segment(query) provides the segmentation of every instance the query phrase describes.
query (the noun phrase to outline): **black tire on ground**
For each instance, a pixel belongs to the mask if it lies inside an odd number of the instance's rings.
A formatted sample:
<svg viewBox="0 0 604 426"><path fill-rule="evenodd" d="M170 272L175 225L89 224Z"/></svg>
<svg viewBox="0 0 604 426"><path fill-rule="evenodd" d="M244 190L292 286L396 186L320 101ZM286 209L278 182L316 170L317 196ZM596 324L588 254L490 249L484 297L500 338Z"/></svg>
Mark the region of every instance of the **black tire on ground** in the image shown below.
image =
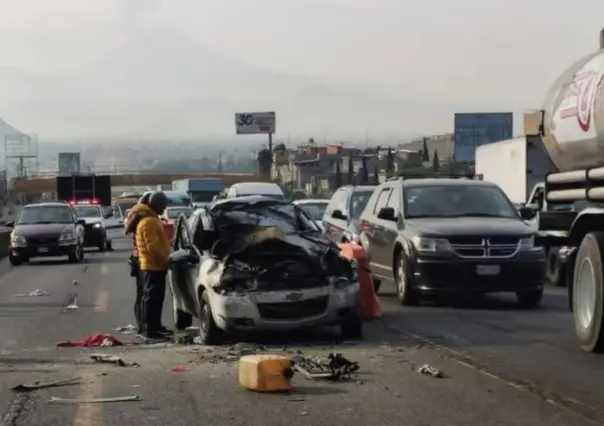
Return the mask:
<svg viewBox="0 0 604 426"><path fill-rule="evenodd" d="M174 320L176 330L180 331L184 330L188 327L191 327L193 323L193 316L177 308L174 313Z"/></svg>
<svg viewBox="0 0 604 426"><path fill-rule="evenodd" d="M523 308L528 308L526 309L535 308L540 305L543 295L543 289L539 290L534 290L516 293L518 304Z"/></svg>
<svg viewBox="0 0 604 426"><path fill-rule="evenodd" d="M604 351L604 317L603 313L604 303L603 295L604 270L604 232L593 232L587 234L583 239L580 245L576 256L573 279L573 316L576 336L582 349L587 352L599 353ZM589 299L593 300L591 319L586 313L586 307ZM593 289L588 283L593 275ZM589 297L585 297L586 291ZM593 290L593 294L589 294Z"/></svg>
<svg viewBox="0 0 604 426"><path fill-rule="evenodd" d="M557 287L564 287L566 284L566 275L565 264L561 260L559 256L559 248L551 248L548 254L547 264L546 269L546 276L548 280L552 284Z"/></svg>
<svg viewBox="0 0 604 426"><path fill-rule="evenodd" d="M349 316L342 320L340 324L341 337L345 339L361 339L363 336L363 321L360 315L357 313Z"/></svg>
<svg viewBox="0 0 604 426"><path fill-rule="evenodd" d="M77 263L83 260L84 258L84 250L83 246L77 246L76 250L74 254L70 254L68 255L69 261L73 263Z"/></svg>
<svg viewBox="0 0 604 426"><path fill-rule="evenodd" d="M206 291L202 291L199 297L199 317L200 321L199 334L201 343L205 345L220 345L224 340L224 332L218 328L213 318L208 296Z"/></svg>
<svg viewBox="0 0 604 426"><path fill-rule="evenodd" d="M381 280L374 278L373 277L374 289L376 294L379 294L379 292L381 285Z"/></svg>
<svg viewBox="0 0 604 426"><path fill-rule="evenodd" d="M400 304L409 306L418 305L420 298L418 292L414 289L408 272L406 256L402 250L398 256L396 264L394 266L394 275L397 292L397 296Z"/></svg>
<svg viewBox="0 0 604 426"><path fill-rule="evenodd" d="M106 241L106 246L107 250L112 251L113 249L112 242L113 241L110 240Z"/></svg>
<svg viewBox="0 0 604 426"><path fill-rule="evenodd" d="M103 236L101 240L98 245L99 251L104 252L107 248L107 243L106 236Z"/></svg>
<svg viewBox="0 0 604 426"><path fill-rule="evenodd" d="M14 257L16 256L9 255L9 260L12 266L18 266L22 265L23 261L23 259L19 257Z"/></svg>

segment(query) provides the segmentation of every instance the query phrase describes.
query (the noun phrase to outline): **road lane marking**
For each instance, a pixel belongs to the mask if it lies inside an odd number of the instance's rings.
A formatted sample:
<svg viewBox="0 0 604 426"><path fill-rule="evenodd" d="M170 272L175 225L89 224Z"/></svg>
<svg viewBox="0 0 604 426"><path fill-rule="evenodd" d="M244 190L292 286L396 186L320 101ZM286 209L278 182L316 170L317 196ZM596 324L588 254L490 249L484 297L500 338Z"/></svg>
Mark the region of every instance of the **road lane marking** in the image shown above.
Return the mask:
<svg viewBox="0 0 604 426"><path fill-rule="evenodd" d="M109 303L110 296L108 291L103 289L100 289L97 294L96 300L95 303L94 311L98 313L102 313L107 312Z"/></svg>
<svg viewBox="0 0 604 426"><path fill-rule="evenodd" d="M109 272L109 268L108 264L104 263L101 266L101 273L104 274L108 274Z"/></svg>
<svg viewBox="0 0 604 426"><path fill-rule="evenodd" d="M102 426L102 408L100 404L88 403L90 404L80 404L75 411L73 426ZM84 383L81 384L80 389L80 399L87 399L100 398L102 395L102 376L95 376L92 381L88 381L89 377L86 377Z"/></svg>

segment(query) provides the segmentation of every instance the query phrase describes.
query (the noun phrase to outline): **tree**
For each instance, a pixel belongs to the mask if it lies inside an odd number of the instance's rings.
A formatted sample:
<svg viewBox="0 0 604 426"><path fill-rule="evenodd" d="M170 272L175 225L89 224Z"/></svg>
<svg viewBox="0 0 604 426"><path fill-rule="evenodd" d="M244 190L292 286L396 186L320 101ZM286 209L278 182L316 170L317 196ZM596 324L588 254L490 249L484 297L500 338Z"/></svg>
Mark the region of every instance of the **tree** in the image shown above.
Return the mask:
<svg viewBox="0 0 604 426"><path fill-rule="evenodd" d="M375 185L379 185L380 183L379 168L377 164L374 169L374 183Z"/></svg>
<svg viewBox="0 0 604 426"><path fill-rule="evenodd" d="M426 162L429 161L430 161L429 152L427 144L427 138L424 137L423 140L423 147L422 151L423 151L422 161Z"/></svg>
<svg viewBox="0 0 604 426"><path fill-rule="evenodd" d="M284 143L280 143L273 147L273 152L286 151L287 149Z"/></svg>
<svg viewBox="0 0 604 426"><path fill-rule="evenodd" d="M394 174L394 154L390 146L388 149L386 160L386 168L385 173L386 171L386 177L389 178Z"/></svg>
<svg viewBox="0 0 604 426"><path fill-rule="evenodd" d="M335 187L336 189L342 186L343 184L343 179L341 171L340 163L341 159L337 159L339 160L336 160L335 181Z"/></svg>
<svg viewBox="0 0 604 426"><path fill-rule="evenodd" d="M440 168L440 163L437 150L435 150L434 153L432 163L432 170L436 172L438 172Z"/></svg>
<svg viewBox="0 0 604 426"><path fill-rule="evenodd" d="M270 178L271 172L270 167L271 169L271 158L272 154L268 149L264 148L258 152L257 159L258 167L258 171L260 175L266 178Z"/></svg>
<svg viewBox="0 0 604 426"><path fill-rule="evenodd" d="M348 177L347 181L349 185L353 185L354 183L354 168L352 155L349 155L348 160L348 169L347 173Z"/></svg>

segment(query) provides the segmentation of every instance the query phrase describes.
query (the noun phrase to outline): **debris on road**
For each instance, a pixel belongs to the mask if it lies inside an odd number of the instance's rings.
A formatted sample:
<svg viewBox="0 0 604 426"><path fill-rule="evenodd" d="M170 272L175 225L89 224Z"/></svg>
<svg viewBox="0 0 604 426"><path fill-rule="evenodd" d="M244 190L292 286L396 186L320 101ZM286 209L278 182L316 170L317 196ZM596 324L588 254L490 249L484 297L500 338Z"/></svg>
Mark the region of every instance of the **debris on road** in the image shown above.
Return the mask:
<svg viewBox="0 0 604 426"><path fill-rule="evenodd" d="M178 366L173 366L171 369L172 372L185 372L186 370L184 366L176 365Z"/></svg>
<svg viewBox="0 0 604 426"><path fill-rule="evenodd" d="M128 325L115 328L115 330L124 334L132 334L136 333L137 329L137 327L131 324L128 324Z"/></svg>
<svg viewBox="0 0 604 426"><path fill-rule="evenodd" d="M55 387L59 387L69 385L78 384L81 378L79 377L73 377L71 378L57 381L49 382L36 382L28 384L20 384L10 389L16 392L26 392L35 390Z"/></svg>
<svg viewBox="0 0 604 426"><path fill-rule="evenodd" d="M59 347L104 347L123 346L123 343L113 336L108 334L97 333L92 335L88 336L77 341L67 341L61 342L56 345Z"/></svg>
<svg viewBox="0 0 604 426"><path fill-rule="evenodd" d="M50 404L76 404L99 403L124 402L137 401L141 400L139 396L135 395L131 395L129 396L118 397L98 398L80 398L82 399L74 398L76 399L69 398L51 397L51 399L47 401Z"/></svg>
<svg viewBox="0 0 604 426"><path fill-rule="evenodd" d="M93 354L89 357L96 362L101 363L112 364L117 365L123 367L131 366L132 367L139 367L140 365L136 363L128 363L122 360L119 356L104 354Z"/></svg>
<svg viewBox="0 0 604 426"><path fill-rule="evenodd" d="M12 297L33 297L46 296L50 295L50 293L46 291L38 289L37 289L29 293L26 293L16 294Z"/></svg>
<svg viewBox="0 0 604 426"><path fill-rule="evenodd" d="M280 392L292 390L292 379L294 376L294 371L292 368L293 361L288 357L274 354L259 354L255 355L247 355L240 358L239 363L238 372L239 384L242 388L259 392Z"/></svg>
<svg viewBox="0 0 604 426"><path fill-rule="evenodd" d="M361 368L358 363L347 359L339 353L334 354L330 353L327 358L310 357L301 355L297 355L292 358L294 370L298 371L310 379L327 379L331 380L350 379L352 374Z"/></svg>
<svg viewBox="0 0 604 426"><path fill-rule="evenodd" d="M444 378L444 376L442 372L434 367L428 364L426 364L418 368L417 372L421 374L429 375L436 378Z"/></svg>
<svg viewBox="0 0 604 426"><path fill-rule="evenodd" d="M64 312L72 310L76 310L80 308L79 307L77 303L78 293L71 293L73 294L69 294L66 301L65 306L62 311Z"/></svg>

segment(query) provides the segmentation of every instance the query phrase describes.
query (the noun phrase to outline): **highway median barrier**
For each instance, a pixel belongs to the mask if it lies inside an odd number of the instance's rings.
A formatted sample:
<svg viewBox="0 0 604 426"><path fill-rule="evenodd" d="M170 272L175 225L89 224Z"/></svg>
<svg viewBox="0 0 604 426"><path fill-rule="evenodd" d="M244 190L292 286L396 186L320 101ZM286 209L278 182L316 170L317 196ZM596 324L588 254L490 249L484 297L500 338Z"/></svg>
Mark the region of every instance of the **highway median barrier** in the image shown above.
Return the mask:
<svg viewBox="0 0 604 426"><path fill-rule="evenodd" d="M4 231L0 231L0 258L4 258L8 255L11 231L9 230L2 230Z"/></svg>

